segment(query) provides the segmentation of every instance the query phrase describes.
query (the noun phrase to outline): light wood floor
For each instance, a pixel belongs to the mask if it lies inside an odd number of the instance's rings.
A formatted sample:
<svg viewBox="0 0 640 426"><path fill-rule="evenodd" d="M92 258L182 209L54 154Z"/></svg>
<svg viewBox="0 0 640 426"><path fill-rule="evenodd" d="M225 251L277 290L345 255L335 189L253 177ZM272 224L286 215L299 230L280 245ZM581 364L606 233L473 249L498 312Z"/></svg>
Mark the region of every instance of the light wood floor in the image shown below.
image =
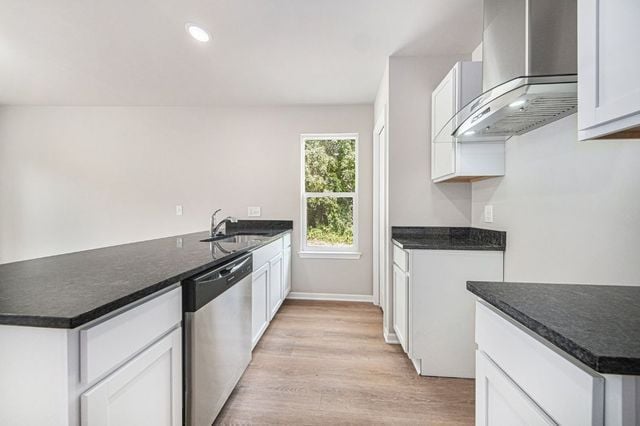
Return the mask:
<svg viewBox="0 0 640 426"><path fill-rule="evenodd" d="M218 417L217 424L474 424L474 380L419 377L399 345L387 345L382 338L382 312L372 304L344 302L286 301L253 352L253 361Z"/></svg>

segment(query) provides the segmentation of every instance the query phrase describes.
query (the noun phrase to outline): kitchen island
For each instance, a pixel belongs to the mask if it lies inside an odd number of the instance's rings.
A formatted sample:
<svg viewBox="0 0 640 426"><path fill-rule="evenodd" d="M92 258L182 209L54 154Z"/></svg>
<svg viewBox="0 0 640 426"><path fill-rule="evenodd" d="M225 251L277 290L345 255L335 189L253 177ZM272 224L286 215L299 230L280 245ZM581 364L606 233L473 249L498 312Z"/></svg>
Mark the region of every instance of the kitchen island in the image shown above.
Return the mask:
<svg viewBox="0 0 640 426"><path fill-rule="evenodd" d="M39 424L62 425L96 424L107 418L118 424L118 415L127 415L122 420L137 424L182 424L182 298L181 281L248 253L261 253L267 248L279 247L279 256L283 259L292 228L292 221L241 221L226 228L227 235L241 235L233 239L204 242L209 236L207 231L0 265L0 367L3 379L0 383L0 424ZM284 287L278 286L278 293L282 299Z"/></svg>
<svg viewBox="0 0 640 426"><path fill-rule="evenodd" d="M640 421L640 287L625 286L493 282L481 282L469 281L467 285L468 290L479 298L476 309L477 374L476 379L476 412L478 424L486 424L494 421L513 422L519 419L528 423L548 422L564 424L621 425L637 425Z"/></svg>

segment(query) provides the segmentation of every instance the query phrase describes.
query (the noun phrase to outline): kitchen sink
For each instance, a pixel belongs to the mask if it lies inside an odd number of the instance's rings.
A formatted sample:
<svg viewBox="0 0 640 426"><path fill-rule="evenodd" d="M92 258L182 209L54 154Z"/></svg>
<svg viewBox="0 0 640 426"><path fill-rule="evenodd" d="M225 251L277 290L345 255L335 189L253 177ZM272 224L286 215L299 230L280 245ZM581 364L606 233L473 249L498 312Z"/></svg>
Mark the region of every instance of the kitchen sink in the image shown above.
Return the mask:
<svg viewBox="0 0 640 426"><path fill-rule="evenodd" d="M235 243L246 243L254 240L260 242L269 237L269 233L235 233L233 234L223 234L214 236L206 239L200 240L202 242L212 242Z"/></svg>

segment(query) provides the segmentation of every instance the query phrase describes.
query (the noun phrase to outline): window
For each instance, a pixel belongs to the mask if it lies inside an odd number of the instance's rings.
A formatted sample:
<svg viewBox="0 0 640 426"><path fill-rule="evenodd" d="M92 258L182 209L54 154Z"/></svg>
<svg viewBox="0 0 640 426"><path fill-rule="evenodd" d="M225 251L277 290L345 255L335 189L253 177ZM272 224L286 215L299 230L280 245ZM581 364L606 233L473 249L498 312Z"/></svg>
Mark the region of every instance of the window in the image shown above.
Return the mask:
<svg viewBox="0 0 640 426"><path fill-rule="evenodd" d="M358 164L358 134L309 134L301 136L302 169L301 174L301 222L302 248L300 257L322 257L359 258L357 225L358 209L358 184L357 180Z"/></svg>

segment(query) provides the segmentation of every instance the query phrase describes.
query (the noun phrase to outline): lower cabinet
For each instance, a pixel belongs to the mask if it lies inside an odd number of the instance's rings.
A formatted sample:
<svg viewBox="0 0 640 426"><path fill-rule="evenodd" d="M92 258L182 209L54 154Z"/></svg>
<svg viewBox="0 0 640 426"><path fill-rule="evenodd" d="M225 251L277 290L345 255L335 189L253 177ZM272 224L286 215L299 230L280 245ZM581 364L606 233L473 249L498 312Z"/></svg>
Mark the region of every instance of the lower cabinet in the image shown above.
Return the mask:
<svg viewBox="0 0 640 426"><path fill-rule="evenodd" d="M282 253L279 253L269 261L270 276L269 279L270 288L269 292L270 308L270 318L272 320L283 301L283 257Z"/></svg>
<svg viewBox="0 0 640 426"><path fill-rule="evenodd" d="M409 293L408 282L408 276L398 265L394 264L393 269L393 327L397 337L404 351L408 353L408 348L407 344L409 307L408 302Z"/></svg>
<svg viewBox="0 0 640 426"><path fill-rule="evenodd" d="M476 302L476 340L477 344L476 359L476 424L481 426L504 425L601 425L605 424L632 425L636 421L605 421L605 377L588 368L581 368L578 363L558 353L556 349L510 319L482 302ZM623 405L615 403L610 406L612 414ZM615 391L606 396L611 401L615 400Z"/></svg>
<svg viewBox="0 0 640 426"><path fill-rule="evenodd" d="M284 300L291 291L292 285L291 255L291 247L289 246L284 249L283 260L283 292L282 299Z"/></svg>
<svg viewBox="0 0 640 426"><path fill-rule="evenodd" d="M253 251L252 300L252 347L255 347L291 289L291 253L290 234L286 234L281 238Z"/></svg>
<svg viewBox="0 0 640 426"><path fill-rule="evenodd" d="M507 375L498 367L481 351L476 351L476 425L483 425L555 425L554 420L550 417Z"/></svg>
<svg viewBox="0 0 640 426"><path fill-rule="evenodd" d="M266 329L269 323L270 317L270 313L268 300L269 296L269 264L267 263L254 272L252 276L252 348L255 346Z"/></svg>
<svg viewBox="0 0 640 426"><path fill-rule="evenodd" d="M465 289L468 280L503 281L503 251L439 250L405 250L394 244L393 251L393 328L399 342L420 375L450 377L475 378L475 341L474 337L475 323L474 311L475 297Z"/></svg>
<svg viewBox="0 0 640 426"><path fill-rule="evenodd" d="M177 328L168 334L121 367L81 396L81 424L88 426L132 426L146 424L152 424L158 426L178 426L182 424L182 363L181 358L182 350L181 329Z"/></svg>

